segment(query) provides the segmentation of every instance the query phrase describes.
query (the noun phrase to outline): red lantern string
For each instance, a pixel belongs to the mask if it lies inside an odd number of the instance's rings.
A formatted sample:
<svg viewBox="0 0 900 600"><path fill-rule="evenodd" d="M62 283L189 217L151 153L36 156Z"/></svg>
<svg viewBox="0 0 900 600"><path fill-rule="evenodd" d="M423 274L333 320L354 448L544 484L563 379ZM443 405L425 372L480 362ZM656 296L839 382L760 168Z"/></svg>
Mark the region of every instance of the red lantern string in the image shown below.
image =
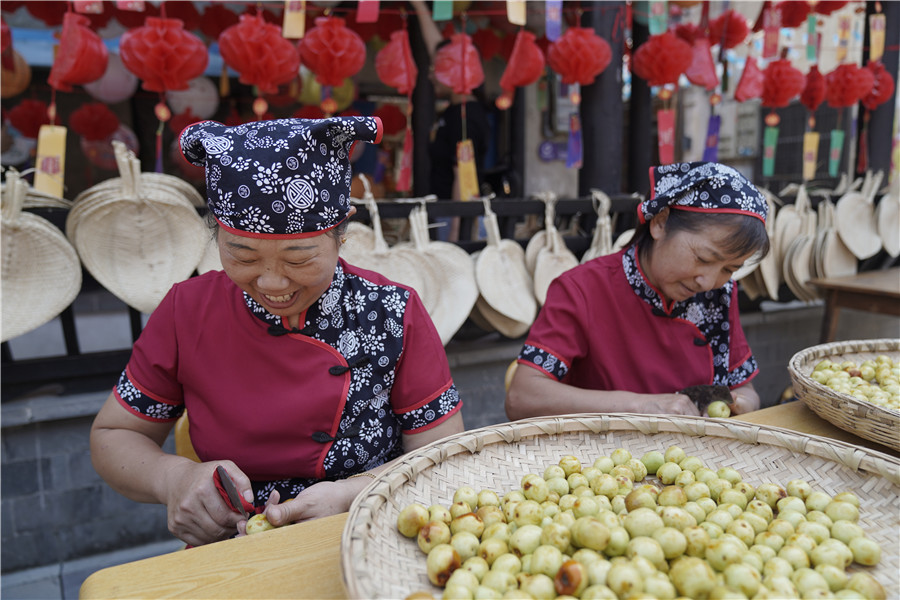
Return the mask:
<svg viewBox="0 0 900 600"><path fill-rule="evenodd" d="M805 85L800 97L800 102L807 108L810 113L814 113L823 101L825 97L825 78L819 71L816 65L812 65L806 76L806 80Z"/></svg>
<svg viewBox="0 0 900 600"><path fill-rule="evenodd" d="M119 118L104 104L99 102L85 103L71 114L69 120L70 128L87 140L92 141L103 140L112 135L118 128L120 124Z"/></svg>
<svg viewBox="0 0 900 600"><path fill-rule="evenodd" d="M344 19L337 17L320 17L315 20L316 25L298 43L301 62L316 75L316 79L323 87L322 109L329 114L333 114L337 103L330 96L330 87L341 85L346 78L355 75L365 64L365 45L359 35L346 27Z"/></svg>
<svg viewBox="0 0 900 600"><path fill-rule="evenodd" d="M37 100L27 99L22 101L8 112L8 119L12 126L22 134L25 138L36 139L41 126L50 123L48 112L48 106L45 102Z"/></svg>
<svg viewBox="0 0 900 600"><path fill-rule="evenodd" d="M569 27L561 37L551 44L547 54L547 61L550 67L562 76L562 83L588 85L594 82L595 78L606 69L611 61L612 53L609 43L598 35L592 28L574 27Z"/></svg>
<svg viewBox="0 0 900 600"><path fill-rule="evenodd" d="M786 107L794 97L798 96L804 88L806 80L802 72L792 66L788 59L778 59L769 64L764 73L762 100L762 106L773 108Z"/></svg>
<svg viewBox="0 0 900 600"><path fill-rule="evenodd" d="M539 79L544 70L545 62L544 55L535 42L536 35L524 29L520 29L516 36L515 44L509 62L500 79L500 86L504 91L496 101L496 106L502 110L511 107L513 93L516 87L521 87L530 85Z"/></svg>
<svg viewBox="0 0 900 600"><path fill-rule="evenodd" d="M639 77L646 80L649 86L659 86L676 83L681 74L685 72L692 62L692 50L691 45L679 38L670 30L664 33L651 36L634 51L632 66L633 72Z"/></svg>
<svg viewBox="0 0 900 600"><path fill-rule="evenodd" d="M244 84L257 86L261 94L275 94L278 90L278 86L296 78L300 64L300 58L293 44L282 36L280 27L265 22L259 14L255 15L244 14L239 16L239 23L226 29L219 37L219 46L222 57L226 64L239 73L239 81Z"/></svg>
<svg viewBox="0 0 900 600"><path fill-rule="evenodd" d="M208 62L208 55L206 47L198 37L184 30L181 20L153 17L147 17L144 26L126 31L120 38L120 55L125 67L143 81L142 86L145 90L163 93L169 90L183 90L188 88L188 81L201 75L206 69Z"/></svg>
<svg viewBox="0 0 900 600"><path fill-rule="evenodd" d="M745 18L739 13L733 9L729 9L723 13L717 18L710 21L709 26L710 31L709 36L711 43L718 43L724 48L729 49L733 48L742 43L746 38L749 32L749 27Z"/></svg>
<svg viewBox="0 0 900 600"><path fill-rule="evenodd" d="M857 103L871 91L874 84L874 75L871 70L858 68L855 64L844 64L839 66L825 76L826 89L825 94L828 105L835 108L845 108Z"/></svg>
<svg viewBox="0 0 900 600"><path fill-rule="evenodd" d="M862 105L868 110L874 110L880 105L891 99L895 89L895 82L890 73L885 68L881 61L869 61L864 69L871 71L873 78L873 84L871 90L861 98Z"/></svg>
<svg viewBox="0 0 900 600"><path fill-rule="evenodd" d="M782 27L791 28L795 28L806 22L807 16L811 13L811 8L809 4L806 0L785 0L776 4L776 9L781 13L781 23Z"/></svg>

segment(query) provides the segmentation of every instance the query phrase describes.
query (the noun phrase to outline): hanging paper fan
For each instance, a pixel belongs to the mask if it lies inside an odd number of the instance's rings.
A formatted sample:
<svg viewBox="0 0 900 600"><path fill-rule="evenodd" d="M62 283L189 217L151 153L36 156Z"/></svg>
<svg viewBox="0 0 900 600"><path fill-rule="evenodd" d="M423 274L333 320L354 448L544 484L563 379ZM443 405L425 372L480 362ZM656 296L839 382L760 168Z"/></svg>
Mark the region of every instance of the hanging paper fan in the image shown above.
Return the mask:
<svg viewBox="0 0 900 600"><path fill-rule="evenodd" d="M539 79L544 70L545 62L543 54L535 42L535 35L527 30L521 29L517 34L514 48L507 66L500 80L500 86L504 91L496 103L499 108L504 109L510 106L515 88L530 85Z"/></svg>
<svg viewBox="0 0 900 600"><path fill-rule="evenodd" d="M576 27L569 27L562 36L550 45L547 58L548 63L551 68L562 76L562 82L566 84L578 83L582 85L592 84L598 74L603 72L611 61L612 53L609 43L598 35L592 28Z"/></svg>
<svg viewBox="0 0 900 600"><path fill-rule="evenodd" d="M819 71L816 65L812 65L806 77L806 83L800 97L800 101L812 114L816 111L825 98L825 78Z"/></svg>
<svg viewBox="0 0 900 600"><path fill-rule="evenodd" d="M791 100L800 94L804 88L806 80L802 72L792 66L787 58L773 61L765 70L762 97L762 106L776 108L787 106Z"/></svg>
<svg viewBox="0 0 900 600"><path fill-rule="evenodd" d="M257 86L262 94L269 94L277 92L278 86L287 82L297 76L300 64L300 59L293 44L282 36L281 28L265 22L260 15L242 14L239 19L239 23L228 28L221 34L218 41L221 54L227 65L239 73L239 81L244 84Z"/></svg>
<svg viewBox="0 0 900 600"><path fill-rule="evenodd" d="M64 17L59 46L47 82L56 90L71 91L73 85L80 85L98 80L106 70L108 58L108 51L99 36L87 27L89 18L73 12L67 12Z"/></svg>
<svg viewBox="0 0 900 600"><path fill-rule="evenodd" d="M44 101L27 99L22 101L10 110L8 116L10 122L14 128L20 132L23 137L32 139L36 139L41 126L50 123L48 112L48 106Z"/></svg>
<svg viewBox="0 0 900 600"><path fill-rule="evenodd" d="M206 69L208 62L207 48L199 38L184 29L180 20L163 18L147 17L144 26L126 31L120 38L120 56L126 67L143 81L142 86L146 91L162 92L187 89L189 81L201 75Z"/></svg>
<svg viewBox="0 0 900 600"><path fill-rule="evenodd" d="M418 71L417 67L413 59L407 29L403 29L393 32L390 40L375 56L375 69L380 80L388 86L396 88L399 93L405 95L414 89Z"/></svg>
<svg viewBox="0 0 900 600"><path fill-rule="evenodd" d="M651 36L635 50L632 61L634 74L646 80L649 86L659 86L678 82L680 75L684 73L691 64L693 56L692 45L679 38L671 31Z"/></svg>
<svg viewBox="0 0 900 600"><path fill-rule="evenodd" d="M764 74L758 67L757 62L755 57L748 57L743 71L734 93L734 98L740 102L760 97L762 94L764 83Z"/></svg>
<svg viewBox="0 0 900 600"><path fill-rule="evenodd" d="M719 44L724 48L728 49L733 48L742 43L746 38L749 32L749 27L745 17L741 14L733 9L729 9L721 14L718 18L710 21L709 26L710 31L709 38L712 44Z"/></svg>
<svg viewBox="0 0 900 600"><path fill-rule="evenodd" d="M443 46L436 53L434 59L434 70L435 78L441 83L453 89L454 93L461 94L469 94L484 81L484 74L478 52L468 35L463 33L456 33L451 36L450 43Z"/></svg>
<svg viewBox="0 0 900 600"><path fill-rule="evenodd" d="M874 110L880 105L888 101L893 95L895 88L895 82L892 76L885 68L881 61L870 61L865 68L873 73L873 85L869 93L862 97L861 101L864 107L869 110Z"/></svg>
<svg viewBox="0 0 900 600"><path fill-rule="evenodd" d="M781 23L782 27L791 28L795 28L806 22L807 17L811 11L809 3L805 0L785 0L777 4L776 8L781 14Z"/></svg>
<svg viewBox="0 0 900 600"><path fill-rule="evenodd" d="M825 97L829 106L836 108L842 108L851 106L857 103L871 91L874 84L874 75L872 71L860 68L854 64L842 64L829 73L825 77L826 90Z"/></svg>
<svg viewBox="0 0 900 600"><path fill-rule="evenodd" d="M360 36L345 26L344 19L337 17L320 17L315 20L316 26L306 33L305 37L298 43L302 63L314 73L320 84L327 86L340 86L346 78L354 75L363 67L365 60L365 45Z"/></svg>

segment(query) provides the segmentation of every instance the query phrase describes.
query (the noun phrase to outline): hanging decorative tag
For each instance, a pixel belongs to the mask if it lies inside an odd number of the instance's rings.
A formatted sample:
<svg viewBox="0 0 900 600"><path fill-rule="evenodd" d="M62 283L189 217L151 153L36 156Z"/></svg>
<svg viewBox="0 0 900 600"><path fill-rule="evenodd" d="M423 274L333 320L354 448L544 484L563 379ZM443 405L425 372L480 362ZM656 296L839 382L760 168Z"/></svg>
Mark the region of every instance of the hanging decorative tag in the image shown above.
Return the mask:
<svg viewBox="0 0 900 600"><path fill-rule="evenodd" d="M838 177L845 134L844 130L836 130L831 131L831 139L829 157L828 167L829 177Z"/></svg>
<svg viewBox="0 0 900 600"><path fill-rule="evenodd" d="M433 0L433 7L432 16L433 20L438 21L450 20L452 17L453 4L452 0Z"/></svg>
<svg viewBox="0 0 900 600"><path fill-rule="evenodd" d="M806 56L807 60L814 63L816 60L816 50L818 42L818 35L816 29L817 18L815 13L810 13L807 18L807 33Z"/></svg>
<svg viewBox="0 0 900 600"><path fill-rule="evenodd" d="M74 0L74 11L83 14L103 14L103 2L99 0Z"/></svg>
<svg viewBox="0 0 900 600"><path fill-rule="evenodd" d="M820 133L816 132L805 132L803 140L803 156L802 177L805 182L815 178Z"/></svg>
<svg viewBox="0 0 900 600"><path fill-rule="evenodd" d="M35 164L34 189L56 197L63 197L64 188L65 156L66 138L67 130L64 126L48 125L41 125L38 135Z"/></svg>
<svg viewBox="0 0 900 600"><path fill-rule="evenodd" d="M116 8L120 10L128 11L145 12L145 4L144 0L117 0L116 4Z"/></svg>
<svg viewBox="0 0 900 600"><path fill-rule="evenodd" d="M412 169L412 161L413 139L411 127L408 126L406 129L401 157L400 157L398 174L396 180L396 191L411 191Z"/></svg>
<svg viewBox="0 0 900 600"><path fill-rule="evenodd" d="M674 109L664 109L657 112L658 144L659 161L661 165L670 164L674 162L675 119L675 113Z"/></svg>
<svg viewBox="0 0 900 600"><path fill-rule="evenodd" d="M709 119L705 146L702 161L716 162L717 160L721 119L720 115L711 115Z"/></svg>
<svg viewBox="0 0 900 600"><path fill-rule="evenodd" d="M468 201L479 196L479 190L475 160L473 143L471 139L464 139L457 143L457 174L460 200Z"/></svg>
<svg viewBox="0 0 900 600"><path fill-rule="evenodd" d="M282 28L282 34L285 39L300 39L304 37L305 33L306 11L306 0L285 0L284 12Z"/></svg>
<svg viewBox="0 0 900 600"><path fill-rule="evenodd" d="M507 0L507 17L509 22L515 25L521 26L525 26L527 21L526 12L526 5L525 0Z"/></svg>
<svg viewBox="0 0 900 600"><path fill-rule="evenodd" d="M767 126L764 131L764 139L762 174L766 177L771 177L774 175L775 153L779 130L778 126Z"/></svg>
<svg viewBox="0 0 900 600"><path fill-rule="evenodd" d="M562 0L546 0L545 25L545 35L550 42L556 41L561 35Z"/></svg>
<svg viewBox="0 0 900 600"><path fill-rule="evenodd" d="M781 24L781 15L780 10L770 9L765 11L763 22L764 38L763 43L762 58L771 58L778 56L778 47Z"/></svg>
<svg viewBox="0 0 900 600"><path fill-rule="evenodd" d="M841 15L838 24L838 43L836 57L837 64L842 64L847 57L851 34L851 20L849 16Z"/></svg>
<svg viewBox="0 0 900 600"><path fill-rule="evenodd" d="M869 61L877 61L883 56L885 44L885 31L886 23L884 14L878 13L869 16Z"/></svg>
<svg viewBox="0 0 900 600"><path fill-rule="evenodd" d="M650 35L664 34L667 30L667 19L668 13L667 0L651 0L649 3L649 18L648 23Z"/></svg>
<svg viewBox="0 0 900 600"><path fill-rule="evenodd" d="M228 68L227 64L223 60L222 68L219 80L219 93L220 97L228 97L230 94L230 81L228 72Z"/></svg>
<svg viewBox="0 0 900 600"><path fill-rule="evenodd" d="M375 23L378 19L380 4L380 0L359 0L357 11L356 21L360 23Z"/></svg>
<svg viewBox="0 0 900 600"><path fill-rule="evenodd" d="M579 113L574 112L570 114L569 123L569 133L566 152L566 168L581 168L583 163L583 153L582 136Z"/></svg>

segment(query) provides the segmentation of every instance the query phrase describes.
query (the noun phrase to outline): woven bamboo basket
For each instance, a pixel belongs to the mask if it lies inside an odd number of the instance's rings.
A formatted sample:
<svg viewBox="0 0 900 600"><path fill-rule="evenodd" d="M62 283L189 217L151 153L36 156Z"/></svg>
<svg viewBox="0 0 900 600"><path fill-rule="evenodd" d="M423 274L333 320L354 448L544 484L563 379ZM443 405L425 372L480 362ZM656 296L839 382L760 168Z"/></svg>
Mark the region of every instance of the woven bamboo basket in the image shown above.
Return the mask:
<svg viewBox="0 0 900 600"><path fill-rule="evenodd" d="M834 342L810 347L794 355L788 365L795 395L819 416L840 428L866 439L900 451L900 411L879 406L836 391L815 381L809 377L817 364L826 358L836 362L851 360L858 364L882 354L889 356L895 362L900 361L900 339L876 339L868 340Z"/></svg>
<svg viewBox="0 0 900 600"><path fill-rule="evenodd" d="M404 537L395 529L399 511L410 503L451 505L454 492L461 486L492 490L501 495L520 486L520 479L527 473L539 473L569 453L588 463L621 447L638 457L651 450L663 451L671 445L679 445L687 454L699 457L709 468L732 467L740 472L744 480L756 486L770 481L785 486L791 479L805 479L815 489L831 494L852 490L862 499L860 526L882 549L881 562L869 571L884 587L889 598L900 597L900 547L897 543L898 527L897 499L900 494L900 460L885 454L837 441L733 420L623 414L607 414L536 418L477 429L452 436L408 454L372 482L352 503L342 537L341 561L344 584L351 599L403 598L416 591L426 591L439 598L441 590L427 581L425 558L415 541Z"/></svg>

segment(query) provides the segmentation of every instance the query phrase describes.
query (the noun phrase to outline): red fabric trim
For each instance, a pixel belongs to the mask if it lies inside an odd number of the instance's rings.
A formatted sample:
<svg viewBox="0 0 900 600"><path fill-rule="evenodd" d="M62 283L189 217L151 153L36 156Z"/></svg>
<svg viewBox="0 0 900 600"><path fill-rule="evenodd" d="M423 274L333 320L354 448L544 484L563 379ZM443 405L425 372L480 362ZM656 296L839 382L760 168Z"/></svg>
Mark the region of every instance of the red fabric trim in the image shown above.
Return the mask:
<svg viewBox="0 0 900 600"><path fill-rule="evenodd" d="M517 359L517 363L530 367L534 369L543 375L550 379L554 379L548 372L532 362L524 359Z"/></svg>
<svg viewBox="0 0 900 600"><path fill-rule="evenodd" d="M671 301L667 306L664 295L654 285L650 284L648 279L640 264L639 256L640 248L636 246L635 251L635 258L636 256L635 264L644 282L656 293L664 307L666 313L670 314L674 307L675 302Z"/></svg>
<svg viewBox="0 0 900 600"><path fill-rule="evenodd" d="M170 419L162 419L150 417L137 412L121 398L115 386L113 388L113 393L119 404L131 414L139 418L152 423L174 423L178 418Z"/></svg>
<svg viewBox="0 0 900 600"><path fill-rule="evenodd" d="M371 117L376 121L377 129L376 136L373 143L377 144L381 142L383 136L384 128L382 121L380 117L375 116Z"/></svg>
<svg viewBox="0 0 900 600"><path fill-rule="evenodd" d="M219 475L218 470L214 470L213 476L214 483L222 498L230 509L234 512L238 513L242 512L238 508L233 505L226 491ZM246 512L253 514L258 514L264 511L265 507L257 507L241 498L241 503Z"/></svg>
<svg viewBox="0 0 900 600"><path fill-rule="evenodd" d="M419 408L431 402L437 398L449 389L453 384L452 379L449 381L433 395L413 405L411 405L402 409L401 412L403 414L410 412Z"/></svg>
<svg viewBox="0 0 900 600"><path fill-rule="evenodd" d="M345 221L346 217L331 227L324 229L307 232L292 233L288 234L268 233L263 233L249 232L231 227L224 224L216 217L217 222L221 228L228 232L238 236L259 239L296 239L313 237L329 231L338 226Z"/></svg>
<svg viewBox="0 0 900 600"><path fill-rule="evenodd" d="M462 400L452 410L436 420L422 427L411 430L402 430L403 435L418 433L426 431L442 423L448 418L460 410L463 405Z"/></svg>

